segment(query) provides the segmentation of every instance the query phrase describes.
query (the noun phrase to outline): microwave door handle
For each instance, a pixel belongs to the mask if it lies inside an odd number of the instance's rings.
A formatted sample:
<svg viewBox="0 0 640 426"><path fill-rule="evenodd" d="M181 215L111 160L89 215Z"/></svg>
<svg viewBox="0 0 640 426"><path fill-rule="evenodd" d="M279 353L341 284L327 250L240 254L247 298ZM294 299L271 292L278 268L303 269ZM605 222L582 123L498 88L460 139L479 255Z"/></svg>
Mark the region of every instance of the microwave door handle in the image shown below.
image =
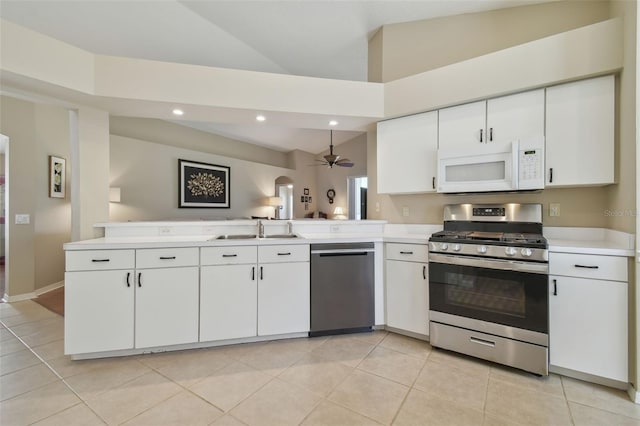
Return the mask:
<svg viewBox="0 0 640 426"><path fill-rule="evenodd" d="M517 140L512 142L512 186L513 190L519 190L519 141Z"/></svg>

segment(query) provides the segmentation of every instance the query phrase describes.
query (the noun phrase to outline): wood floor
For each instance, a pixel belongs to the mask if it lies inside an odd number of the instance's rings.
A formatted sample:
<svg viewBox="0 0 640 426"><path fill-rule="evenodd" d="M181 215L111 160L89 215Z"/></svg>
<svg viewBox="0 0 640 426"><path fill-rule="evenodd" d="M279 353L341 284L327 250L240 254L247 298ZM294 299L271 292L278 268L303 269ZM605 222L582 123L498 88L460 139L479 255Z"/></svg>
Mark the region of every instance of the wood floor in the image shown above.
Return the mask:
<svg viewBox="0 0 640 426"><path fill-rule="evenodd" d="M59 288L43 294L32 300L33 301L58 314L64 317L64 286Z"/></svg>

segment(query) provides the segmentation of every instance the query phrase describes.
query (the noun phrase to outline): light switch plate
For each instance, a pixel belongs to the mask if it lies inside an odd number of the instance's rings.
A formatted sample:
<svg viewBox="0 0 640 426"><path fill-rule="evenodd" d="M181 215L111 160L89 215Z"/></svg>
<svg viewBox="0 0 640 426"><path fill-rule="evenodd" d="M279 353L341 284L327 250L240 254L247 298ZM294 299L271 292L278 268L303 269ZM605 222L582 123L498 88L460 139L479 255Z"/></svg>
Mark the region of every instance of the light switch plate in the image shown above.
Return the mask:
<svg viewBox="0 0 640 426"><path fill-rule="evenodd" d="M403 206L402 211L402 216L404 217L408 217L409 215L409 207L405 206Z"/></svg>
<svg viewBox="0 0 640 426"><path fill-rule="evenodd" d="M16 214L15 217L15 224L20 225L26 224L30 224L30 215L28 214Z"/></svg>

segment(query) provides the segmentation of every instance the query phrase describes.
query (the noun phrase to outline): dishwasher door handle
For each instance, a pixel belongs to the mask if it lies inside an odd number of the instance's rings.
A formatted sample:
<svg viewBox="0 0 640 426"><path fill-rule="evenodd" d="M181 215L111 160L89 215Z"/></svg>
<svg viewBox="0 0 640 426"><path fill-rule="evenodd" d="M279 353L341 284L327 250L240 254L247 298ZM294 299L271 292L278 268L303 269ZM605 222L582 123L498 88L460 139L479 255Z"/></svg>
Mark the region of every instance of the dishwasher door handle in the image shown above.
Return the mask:
<svg viewBox="0 0 640 426"><path fill-rule="evenodd" d="M312 250L310 254L319 254L321 257L326 256L333 256L354 255L365 255L369 253L372 253L376 250L372 249L342 249L334 250L328 249L326 250Z"/></svg>

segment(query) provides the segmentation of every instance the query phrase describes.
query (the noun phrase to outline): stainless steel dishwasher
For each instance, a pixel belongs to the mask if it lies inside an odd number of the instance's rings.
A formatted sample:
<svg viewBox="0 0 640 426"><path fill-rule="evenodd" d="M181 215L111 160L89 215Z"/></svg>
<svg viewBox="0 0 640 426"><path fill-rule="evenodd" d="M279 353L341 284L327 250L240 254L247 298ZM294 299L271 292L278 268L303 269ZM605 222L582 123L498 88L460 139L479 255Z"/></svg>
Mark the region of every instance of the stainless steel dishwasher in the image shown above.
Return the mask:
<svg viewBox="0 0 640 426"><path fill-rule="evenodd" d="M310 336L316 336L367 331L371 330L375 322L374 303L374 243L335 243L331 244L311 244L311 313Z"/></svg>

